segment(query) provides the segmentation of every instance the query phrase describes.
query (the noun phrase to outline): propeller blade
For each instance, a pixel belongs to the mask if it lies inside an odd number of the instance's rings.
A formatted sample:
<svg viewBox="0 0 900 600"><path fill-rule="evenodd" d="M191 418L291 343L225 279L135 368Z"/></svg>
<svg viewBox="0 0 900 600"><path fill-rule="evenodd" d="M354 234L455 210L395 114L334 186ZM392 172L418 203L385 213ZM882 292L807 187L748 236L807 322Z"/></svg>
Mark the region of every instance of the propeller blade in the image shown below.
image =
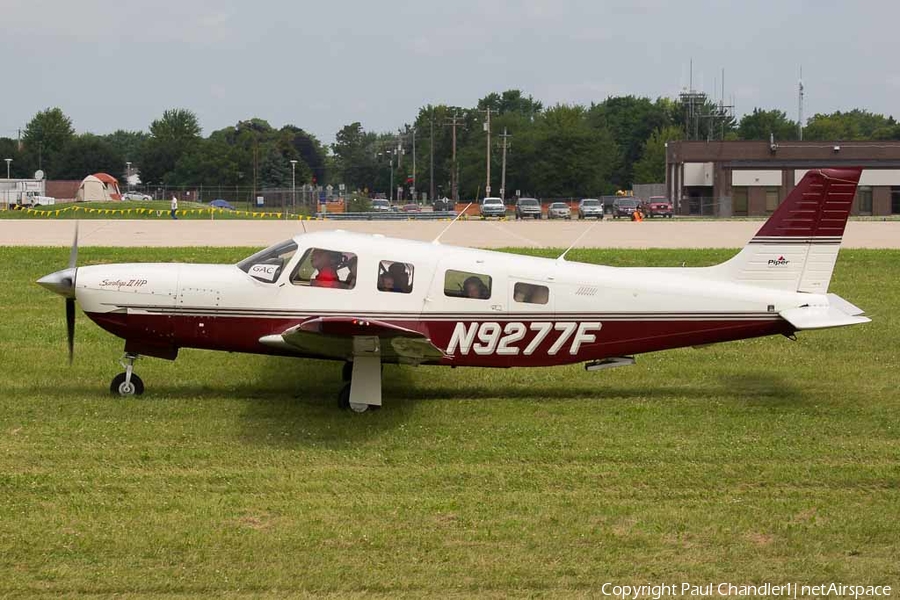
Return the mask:
<svg viewBox="0 0 900 600"><path fill-rule="evenodd" d="M76 266L78 251L78 221L76 221L76 225L74 238L70 254L68 266L69 268L73 268Z"/></svg>
<svg viewBox="0 0 900 600"><path fill-rule="evenodd" d="M71 365L73 361L74 349L75 308L75 298L66 298L65 302L68 348L69 364Z"/></svg>

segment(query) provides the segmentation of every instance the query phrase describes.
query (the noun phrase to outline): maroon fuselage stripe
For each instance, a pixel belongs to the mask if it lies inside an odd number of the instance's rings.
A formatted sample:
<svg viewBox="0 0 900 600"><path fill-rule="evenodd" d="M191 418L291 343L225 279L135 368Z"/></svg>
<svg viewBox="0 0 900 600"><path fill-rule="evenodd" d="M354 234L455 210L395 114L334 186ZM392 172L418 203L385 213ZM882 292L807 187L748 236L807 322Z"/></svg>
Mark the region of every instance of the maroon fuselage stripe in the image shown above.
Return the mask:
<svg viewBox="0 0 900 600"><path fill-rule="evenodd" d="M554 330L526 357L524 351L537 334L530 325L537 320L519 320L508 317L495 320L502 327L509 323L522 323L526 329L526 335L514 344L518 354L478 354L471 348L466 355L456 351L451 359L440 360L441 364L485 367L546 366L566 364L619 356L778 334L791 334L795 330L781 318L733 319L712 316L709 320L695 319L610 320L581 318L581 322L598 322L602 324L594 342L581 344L576 354L571 354L571 344L564 344L556 354L548 353L559 334ZM264 336L277 335L303 322L305 318L277 318L221 316L161 315L112 313L87 313L89 317L104 329L138 347L191 348L274 355L299 355L261 344L258 340ZM396 326L420 332L439 348L446 351L457 323L468 325L473 322L461 316L458 321L442 320L382 320ZM553 318L549 316L540 322L554 322Z"/></svg>

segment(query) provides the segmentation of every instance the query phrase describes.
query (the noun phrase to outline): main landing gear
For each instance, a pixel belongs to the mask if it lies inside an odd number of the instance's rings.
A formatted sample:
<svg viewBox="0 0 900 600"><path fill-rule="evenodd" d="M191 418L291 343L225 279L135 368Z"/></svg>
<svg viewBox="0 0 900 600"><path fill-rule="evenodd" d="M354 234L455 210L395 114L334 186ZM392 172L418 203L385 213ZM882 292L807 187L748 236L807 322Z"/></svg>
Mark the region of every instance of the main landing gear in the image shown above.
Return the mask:
<svg viewBox="0 0 900 600"><path fill-rule="evenodd" d="M138 358L137 354L126 353L120 363L125 370L125 372L119 374L114 377L110 385L110 391L113 395L117 395L125 397L142 395L144 391L144 384L140 377L133 372L134 362Z"/></svg>
<svg viewBox="0 0 900 600"><path fill-rule="evenodd" d="M356 336L354 340L353 360L345 363L342 370L342 378L345 382L338 395L338 406L342 409L348 409L358 413L366 412L370 409L379 409L382 403L381 392L381 382L382 369L380 347L380 341L378 337Z"/></svg>

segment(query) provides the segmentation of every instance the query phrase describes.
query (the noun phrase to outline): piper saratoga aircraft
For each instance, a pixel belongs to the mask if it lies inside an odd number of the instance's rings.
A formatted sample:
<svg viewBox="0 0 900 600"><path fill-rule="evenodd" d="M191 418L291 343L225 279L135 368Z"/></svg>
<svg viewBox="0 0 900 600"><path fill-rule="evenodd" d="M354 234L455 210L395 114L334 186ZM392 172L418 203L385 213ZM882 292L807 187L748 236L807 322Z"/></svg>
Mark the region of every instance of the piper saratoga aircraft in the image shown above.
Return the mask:
<svg viewBox="0 0 900 600"><path fill-rule="evenodd" d="M77 267L77 229L68 268L41 278L37 283L65 296L70 362L72 356L76 300L90 319L125 341L124 370L111 381L110 392L125 396L142 394L145 386L132 368L139 355L175 359L181 347L344 361L344 385L338 396L340 406L359 412L382 405L381 376L383 363L486 367L531 367L583 362L588 370L634 364L634 354L777 334L792 337L797 331L868 323L859 308L827 291L860 174L860 168L810 170L744 249L723 264L700 268L617 268L550 259L336 231L301 234L231 265L130 263Z"/></svg>

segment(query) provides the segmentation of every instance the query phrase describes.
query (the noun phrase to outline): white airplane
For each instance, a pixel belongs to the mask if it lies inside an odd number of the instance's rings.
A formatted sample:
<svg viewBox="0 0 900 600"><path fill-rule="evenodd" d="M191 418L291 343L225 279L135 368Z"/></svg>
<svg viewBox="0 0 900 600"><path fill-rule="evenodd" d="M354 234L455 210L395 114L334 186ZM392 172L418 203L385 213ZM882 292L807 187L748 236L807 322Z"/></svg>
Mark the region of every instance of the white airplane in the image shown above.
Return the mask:
<svg viewBox="0 0 900 600"><path fill-rule="evenodd" d="M125 341L124 370L111 381L112 394L142 395L145 385L132 369L139 355L175 359L181 347L345 361L339 406L359 412L382 405L381 372L383 363L494 367L532 367L584 362L589 370L634 364L634 354L777 334L792 337L797 331L868 323L859 308L827 291L861 172L858 168L811 170L740 253L721 265L699 268L618 268L565 261L565 256L549 259L337 231L302 234L254 254L235 265L127 263L77 267L77 230L68 268L39 279L38 284L65 296L70 362L72 357L76 299L89 319Z"/></svg>

